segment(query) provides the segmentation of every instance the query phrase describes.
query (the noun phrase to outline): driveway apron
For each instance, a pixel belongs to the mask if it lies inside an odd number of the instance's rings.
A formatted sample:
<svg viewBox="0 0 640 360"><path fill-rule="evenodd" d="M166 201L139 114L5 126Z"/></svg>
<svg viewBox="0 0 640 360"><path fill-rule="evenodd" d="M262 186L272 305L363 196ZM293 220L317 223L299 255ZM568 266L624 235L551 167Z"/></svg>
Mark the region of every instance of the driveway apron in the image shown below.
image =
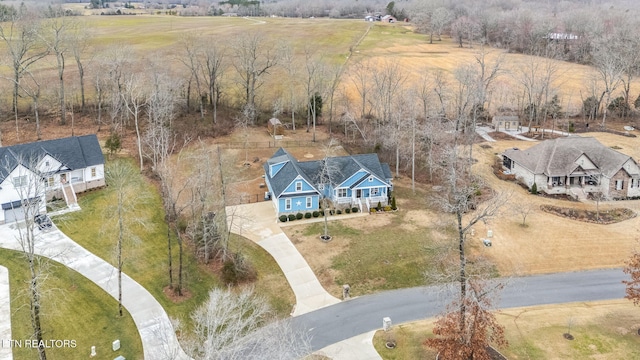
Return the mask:
<svg viewBox="0 0 640 360"><path fill-rule="evenodd" d="M231 232L246 237L255 242L272 255L284 273L296 297L296 306L292 312L292 316L304 314L340 302L340 300L329 294L322 286L306 261L278 225L277 219L273 205L270 201L227 207L227 215L230 222Z"/></svg>

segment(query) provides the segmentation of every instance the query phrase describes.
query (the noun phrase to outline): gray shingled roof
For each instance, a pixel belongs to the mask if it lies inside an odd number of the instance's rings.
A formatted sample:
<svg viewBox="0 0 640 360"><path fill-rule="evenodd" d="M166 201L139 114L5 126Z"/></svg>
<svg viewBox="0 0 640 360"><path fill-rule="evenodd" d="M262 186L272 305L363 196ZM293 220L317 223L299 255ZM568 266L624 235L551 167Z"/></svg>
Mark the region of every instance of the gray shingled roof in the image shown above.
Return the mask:
<svg viewBox="0 0 640 360"><path fill-rule="evenodd" d="M364 154L336 157L329 158L330 164L339 170L337 176L333 175L333 179L334 184L340 184L346 180L362 168L384 181L386 181L391 177L387 177L382 165L379 160L378 155L374 153Z"/></svg>
<svg viewBox="0 0 640 360"><path fill-rule="evenodd" d="M280 148L264 165L265 175L268 179L272 189L274 197L279 197L286 188L299 176L306 180L309 184L315 188L315 184L307 174L306 172L301 169L296 159L282 148ZM269 166L272 165L287 161L286 163L277 173L274 177L270 177ZM319 193L319 192L316 188L316 192Z"/></svg>
<svg viewBox="0 0 640 360"><path fill-rule="evenodd" d="M544 141L526 150L512 149L507 149L503 154L520 165L531 171L535 174L543 174L549 176L564 176L573 172L578 166L575 162L580 156L585 155L600 169L605 176L610 177L614 175L630 157L603 145L594 138L586 137L570 136L572 137L561 138Z"/></svg>
<svg viewBox="0 0 640 360"><path fill-rule="evenodd" d="M38 161L48 154L59 161L70 170L80 169L100 164L104 164L104 157L96 135L77 136L52 140L48 140L16 145L0 148L0 182L4 181L7 175L18 165L19 160L27 167L32 159Z"/></svg>
<svg viewBox="0 0 640 360"><path fill-rule="evenodd" d="M314 187L320 183L321 171L324 165L324 160L319 160L299 162L290 154L281 148L264 164L265 173L271 185L274 197L279 197L289 184L299 175ZM334 169L331 175L331 180L334 185L342 183L362 168L372 174L384 181L388 181L392 176L388 164L381 164L376 153L371 154L365 154L348 156L332 157L328 158L329 165ZM269 172L269 165L288 161L274 178L270 177Z"/></svg>

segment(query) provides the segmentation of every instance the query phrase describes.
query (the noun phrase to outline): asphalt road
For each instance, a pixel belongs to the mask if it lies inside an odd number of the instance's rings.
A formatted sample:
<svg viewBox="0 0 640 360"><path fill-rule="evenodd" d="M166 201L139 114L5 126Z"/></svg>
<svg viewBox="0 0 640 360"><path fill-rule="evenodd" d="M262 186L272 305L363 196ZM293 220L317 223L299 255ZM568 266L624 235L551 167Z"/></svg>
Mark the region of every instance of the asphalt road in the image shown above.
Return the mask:
<svg viewBox="0 0 640 360"><path fill-rule="evenodd" d="M327 346L382 327L382 318L390 317L393 324L397 324L432 317L441 312L450 297L450 292L442 287L419 287L391 291L355 298L296 317L292 319L294 328L300 331L308 331L311 336L311 344L314 352ZM561 303L619 299L625 296L624 284L620 282L627 278L621 269L611 269L533 276L509 279L500 296L498 308L507 308Z"/></svg>

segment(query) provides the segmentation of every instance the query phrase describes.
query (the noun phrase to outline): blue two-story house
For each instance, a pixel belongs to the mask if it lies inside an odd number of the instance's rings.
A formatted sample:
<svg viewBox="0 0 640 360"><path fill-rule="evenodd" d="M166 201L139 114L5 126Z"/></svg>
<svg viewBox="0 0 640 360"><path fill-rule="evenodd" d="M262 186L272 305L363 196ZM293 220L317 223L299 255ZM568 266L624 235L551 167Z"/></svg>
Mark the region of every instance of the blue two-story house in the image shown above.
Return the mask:
<svg viewBox="0 0 640 360"><path fill-rule="evenodd" d="M278 214L314 211L320 208L321 201L325 198L331 202L333 207L339 208L350 207L359 207L361 211L366 211L380 203L384 205L388 203L389 195L392 190L392 176L388 164L380 162L376 153L347 156L331 157L321 160L299 162L292 155L281 147L264 165L265 175L265 181L275 207Z"/></svg>

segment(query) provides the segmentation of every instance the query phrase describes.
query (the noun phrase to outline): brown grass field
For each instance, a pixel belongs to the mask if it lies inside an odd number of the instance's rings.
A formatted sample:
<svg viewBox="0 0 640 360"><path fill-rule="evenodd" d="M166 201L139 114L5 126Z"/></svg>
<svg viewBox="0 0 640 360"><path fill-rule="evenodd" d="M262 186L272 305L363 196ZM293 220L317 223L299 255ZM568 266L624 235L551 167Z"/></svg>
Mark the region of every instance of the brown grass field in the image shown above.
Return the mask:
<svg viewBox="0 0 640 360"><path fill-rule="evenodd" d="M340 113L358 106L356 101L347 106L346 99L354 101L357 97L352 80L354 62L369 60L378 66L388 61L398 64L407 85L417 82L427 70L441 70L448 75L448 87L454 87L453 71L458 67L475 62L474 57L482 50L480 46L460 48L448 37L428 45L425 35L413 33L411 26L402 23L392 24L370 24L361 20L277 18L187 17L142 14L134 16L110 16L90 15L71 19L83 24L91 35L91 45L84 57L87 77L87 93L90 97L97 68L113 47L129 48L133 54L131 69L137 71L166 70L179 76L186 76L187 68L179 61L184 52L182 41L187 36L198 35L215 44L232 44L240 33L253 32L262 34L269 49L274 50L283 45L290 45L295 55L299 74L304 78L305 50L330 66L345 66L336 96L336 112ZM490 107L494 109L500 106L521 107L523 90L518 84L518 73L524 64L537 61L535 57L506 53L500 49L485 48L489 65L498 57L502 58L502 70L490 95ZM582 99L590 95L588 84L595 71L590 67L556 60L557 75L551 95L558 93L563 109L573 114L578 112ZM259 97L260 105L266 113L271 111L274 100L289 97L284 68L272 70ZM46 83L55 84L55 58L51 55L34 66L39 70L34 73ZM235 70L229 65L225 75L226 88L224 101L232 105L237 101L238 89L235 83ZM69 60L65 70L68 91L74 94L78 92L76 65ZM55 104L54 85L43 94L42 104ZM9 100L11 82L6 80L0 84L5 101ZM640 86L637 80L632 87L631 95L634 100ZM303 94L302 80L297 86L298 94ZM25 109L29 102L24 98L21 103ZM231 59L232 51L228 48L227 57ZM10 70L6 66L2 72Z"/></svg>
<svg viewBox="0 0 640 360"><path fill-rule="evenodd" d="M260 18L256 19L159 16L155 15L135 16L89 16L81 18L94 35L92 52L99 54L110 46L128 43L139 62L135 69L146 69L153 62L153 66L167 68L176 73L186 72L179 61L180 41L186 34L195 33L211 36L212 41L230 41L241 31L260 31L274 46L280 42L291 42L297 54L302 55L309 44L330 63L336 65L367 59L379 64L385 61L397 62L410 83L417 80L425 69L440 69L451 76L456 67L471 62L479 48L459 48L449 39L430 45L423 35L415 34L403 24L375 24L358 47L354 47L370 25L360 20ZM520 275L603 268L620 267L633 249L637 248L640 229L640 217L610 225L591 224L568 220L535 209L528 217L526 227L520 226L522 219L507 206L499 218L475 226L475 234L468 240L474 252L493 258L500 275ZM399 212L388 217L365 217L366 221L354 220L345 221L343 225L349 230L371 233L390 224L415 237L446 238L435 226L445 218L442 214L428 209L426 195L430 190L429 186L420 185L419 196L410 195L407 178L395 182L404 189L406 195L398 199ZM345 279L345 274L332 268L333 261L353 244L346 236L344 242L334 241L328 245L310 240L316 237L302 226L292 226L286 230L290 236L297 232L294 242L329 291L339 294L336 278ZM511 204L550 204L582 208L595 208L593 203L567 202L530 195L518 185L499 180L490 172L495 155L510 147L525 148L534 144L516 140L500 140L486 148L476 147L473 152L478 160L475 169L493 189L511 192ZM228 159L232 160L238 182L234 191L259 194L263 163L277 148L244 150L240 149L225 150ZM555 83L564 109L572 112L579 107L581 97L587 97L586 84L593 70L587 66L558 62L558 79ZM504 56L505 71L497 81L491 105L518 103L519 90L513 75L530 57L488 48L490 58ZM608 146L619 146L622 152L640 160L640 140L604 133L592 133L584 136L593 136ZM565 325L568 314L584 314L582 310L573 309L557 315L537 313L533 310L522 310L523 314L534 314L542 321L530 328L560 329ZM283 96L282 70L277 70L265 85L266 92L261 96L262 106L268 111L273 100ZM322 146L288 148L298 159L322 157ZM54 119L44 119L51 131L44 136L49 139L55 134L70 135L69 127L59 127ZM49 88L54 88L53 57L39 65L43 77L49 76ZM347 67L342 79L343 93L354 99L351 68ZM624 206L640 212L640 201L625 201L601 205L602 208ZM249 135L250 141L269 141L265 128L254 128ZM243 142L243 136L237 131L227 137L206 141L211 144L222 141ZM311 135L300 128L296 133L288 133L286 140L309 140ZM75 67L68 63L68 90L75 93ZM376 278L369 281L367 291L379 290L385 286L383 279ZM481 238L486 236L487 230L493 230L492 248L481 247ZM585 345L587 350L594 347L619 348L597 339ZM94 76L101 55L96 55L88 64L89 77ZM10 96L8 80L0 83L4 102ZM15 124L5 121L1 124L4 135L15 130ZM625 315L632 323L624 328L627 333L640 322L639 318ZM607 312L584 322L607 323ZM55 96L47 93L44 103L55 104ZM625 358L638 357L630 352L613 352ZM93 132L93 125L88 125L75 134ZM626 303L613 302L610 309L617 308L627 308ZM532 330L528 334L544 340L546 335ZM233 69L229 68L227 84L232 88ZM634 99L640 87L637 81L631 90ZM9 108L4 106L2 118L10 119ZM319 129L318 140L326 139L327 135ZM515 353L513 358L537 358ZM566 355L564 348L559 343L557 350ZM511 336L522 329L507 330ZM252 165L244 167L245 156ZM576 358L585 358L586 351Z"/></svg>

